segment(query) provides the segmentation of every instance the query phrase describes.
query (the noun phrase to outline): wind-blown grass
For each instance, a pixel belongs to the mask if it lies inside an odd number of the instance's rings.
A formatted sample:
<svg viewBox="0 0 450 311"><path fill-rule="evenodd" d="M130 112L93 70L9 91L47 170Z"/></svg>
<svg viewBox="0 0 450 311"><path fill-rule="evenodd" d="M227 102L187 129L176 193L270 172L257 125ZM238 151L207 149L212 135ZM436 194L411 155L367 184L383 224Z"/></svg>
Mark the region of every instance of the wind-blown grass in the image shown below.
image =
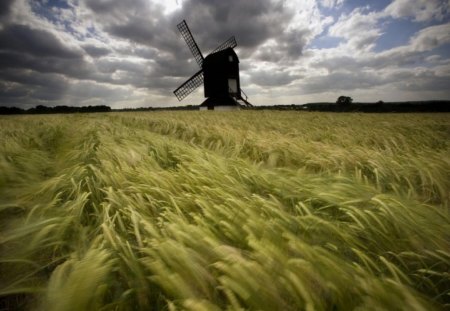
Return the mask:
<svg viewBox="0 0 450 311"><path fill-rule="evenodd" d="M447 114L377 115L241 111L234 113L166 112L137 114L127 113L80 115L4 117L0 119L0 276L0 309L87 310L428 310L450 308L450 215L449 211L450 167L449 152L450 122Z"/></svg>

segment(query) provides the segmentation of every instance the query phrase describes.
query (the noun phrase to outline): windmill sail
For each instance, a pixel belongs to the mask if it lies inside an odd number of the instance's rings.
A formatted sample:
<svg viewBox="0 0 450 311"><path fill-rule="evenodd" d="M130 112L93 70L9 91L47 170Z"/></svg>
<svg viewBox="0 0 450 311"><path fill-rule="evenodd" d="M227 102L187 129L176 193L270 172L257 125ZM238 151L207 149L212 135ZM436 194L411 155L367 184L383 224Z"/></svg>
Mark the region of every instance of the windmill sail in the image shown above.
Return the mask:
<svg viewBox="0 0 450 311"><path fill-rule="evenodd" d="M180 101L186 97L202 84L203 84L203 72L204 71L200 70L190 78L178 88L174 91L174 93L179 101Z"/></svg>
<svg viewBox="0 0 450 311"><path fill-rule="evenodd" d="M234 36L231 37L221 44L215 49L209 54L211 54L224 50L227 48L233 48L237 46L237 43Z"/></svg>
<svg viewBox="0 0 450 311"><path fill-rule="evenodd" d="M193 37L185 20L182 21L182 22L177 25L177 27L179 30L183 38L187 44L194 57L196 61L200 67L201 69L203 62L204 58L198 46Z"/></svg>

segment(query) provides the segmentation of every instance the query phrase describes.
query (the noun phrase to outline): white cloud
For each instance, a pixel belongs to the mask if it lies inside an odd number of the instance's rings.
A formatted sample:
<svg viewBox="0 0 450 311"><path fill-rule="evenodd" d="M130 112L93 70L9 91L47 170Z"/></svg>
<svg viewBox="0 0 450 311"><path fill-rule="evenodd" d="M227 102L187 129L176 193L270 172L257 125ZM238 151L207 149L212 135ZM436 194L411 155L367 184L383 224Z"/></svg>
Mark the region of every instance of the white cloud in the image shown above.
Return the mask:
<svg viewBox="0 0 450 311"><path fill-rule="evenodd" d="M441 25L431 26L423 29L414 35L410 40L408 44L394 48L372 55L370 64L375 67L379 68L393 66L397 67L404 66L413 66L419 63L424 64L431 65L431 63L427 63L425 54L423 53L432 51L436 48L450 43L450 23Z"/></svg>
<svg viewBox="0 0 450 311"><path fill-rule="evenodd" d="M331 8L343 6L342 5L344 1L345 0L321 0L320 3L323 7Z"/></svg>
<svg viewBox="0 0 450 311"><path fill-rule="evenodd" d="M333 21L332 16L323 16L315 0L297 0L284 3L284 9L293 15L283 31L275 34L269 39L259 45L255 51L253 56L259 61L276 63L279 67L281 62L287 66L292 66L291 62L302 57L306 46L317 36L323 32Z"/></svg>
<svg viewBox="0 0 450 311"><path fill-rule="evenodd" d="M429 51L445 44L450 43L450 23L442 24L443 25L432 26L424 29L417 33L411 40L411 44L416 51Z"/></svg>
<svg viewBox="0 0 450 311"><path fill-rule="evenodd" d="M345 14L341 16L337 22L329 28L328 32L330 36L340 37L346 39L349 49L355 52L371 50L375 45L375 42L382 34L379 24L380 13L374 12L370 12L366 14L364 8L357 8L348 15Z"/></svg>
<svg viewBox="0 0 450 311"><path fill-rule="evenodd" d="M163 10L164 14L167 15L171 14L180 9L181 9L182 5L182 0L153 0L153 2L163 6L164 9Z"/></svg>
<svg viewBox="0 0 450 311"><path fill-rule="evenodd" d="M449 0L394 0L391 4L386 7L385 12L389 15L395 18L401 18L412 17L416 21L420 22L427 21L434 19L441 21L449 12L450 2Z"/></svg>

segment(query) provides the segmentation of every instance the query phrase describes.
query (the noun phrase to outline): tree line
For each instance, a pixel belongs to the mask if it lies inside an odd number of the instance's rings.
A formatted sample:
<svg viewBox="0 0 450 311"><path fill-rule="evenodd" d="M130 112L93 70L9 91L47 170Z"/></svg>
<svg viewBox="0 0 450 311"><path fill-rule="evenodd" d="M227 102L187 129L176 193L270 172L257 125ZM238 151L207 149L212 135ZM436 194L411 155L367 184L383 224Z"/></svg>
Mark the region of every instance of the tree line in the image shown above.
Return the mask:
<svg viewBox="0 0 450 311"><path fill-rule="evenodd" d="M332 112L352 112L375 113L409 112L450 112L450 101L446 100L415 101L399 102L386 102L380 101L373 103L365 103L353 102L352 98L348 96L339 96L336 102L324 102L310 103L302 105L281 105L259 106L250 107L244 109L255 110L294 110L309 111Z"/></svg>
<svg viewBox="0 0 450 311"><path fill-rule="evenodd" d="M371 112L375 113L392 112L450 112L450 101L443 100L427 101L390 102L379 101L375 103L354 103L352 98L348 96L340 96L335 103L314 103L303 105L303 110L316 111L343 112Z"/></svg>
<svg viewBox="0 0 450 311"><path fill-rule="evenodd" d="M62 105L63 106L48 107L43 105L39 105L29 109L24 109L17 107L0 107L0 115L17 114L41 114L64 113L81 113L102 112L107 112L112 111L110 107L105 105L87 106L76 107L72 106L68 106Z"/></svg>
<svg viewBox="0 0 450 311"><path fill-rule="evenodd" d="M379 101L375 103L355 103L351 97L345 96L340 96L336 102L332 102L310 103L302 105L276 105L264 106L242 107L242 109L249 110L290 110L313 111L340 112L362 112L373 113L396 112L450 112L450 101L443 100L439 101L421 101L399 102L387 102ZM104 105L75 107L71 106L62 106L48 107L39 105L33 108L25 109L14 107L4 107L0 106L0 115L23 114L41 114L64 113L80 113L99 112L122 111L148 111L171 110L198 110L199 106L194 105L167 107L146 107L134 108L112 109L108 106Z"/></svg>

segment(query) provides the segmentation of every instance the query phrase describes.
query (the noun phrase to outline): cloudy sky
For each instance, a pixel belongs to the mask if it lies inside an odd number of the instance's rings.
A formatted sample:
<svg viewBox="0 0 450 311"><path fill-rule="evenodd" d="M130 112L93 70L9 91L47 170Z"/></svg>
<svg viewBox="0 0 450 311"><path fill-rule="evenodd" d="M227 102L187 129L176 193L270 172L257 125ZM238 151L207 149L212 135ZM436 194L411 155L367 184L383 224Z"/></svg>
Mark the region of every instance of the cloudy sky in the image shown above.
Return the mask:
<svg viewBox="0 0 450 311"><path fill-rule="evenodd" d="M339 95L349 95L356 101L393 101L439 99L450 99L450 0L250 0L0 0L0 105L28 108L37 105L70 105L74 106L106 104L114 108L129 107L168 106L183 104L200 104L203 99L203 88L199 89L180 103L171 92L198 70L197 65L175 26L185 18L204 55L234 34L238 43L236 50L240 59L241 85L254 105L280 104L300 104L319 101L335 101Z"/></svg>

